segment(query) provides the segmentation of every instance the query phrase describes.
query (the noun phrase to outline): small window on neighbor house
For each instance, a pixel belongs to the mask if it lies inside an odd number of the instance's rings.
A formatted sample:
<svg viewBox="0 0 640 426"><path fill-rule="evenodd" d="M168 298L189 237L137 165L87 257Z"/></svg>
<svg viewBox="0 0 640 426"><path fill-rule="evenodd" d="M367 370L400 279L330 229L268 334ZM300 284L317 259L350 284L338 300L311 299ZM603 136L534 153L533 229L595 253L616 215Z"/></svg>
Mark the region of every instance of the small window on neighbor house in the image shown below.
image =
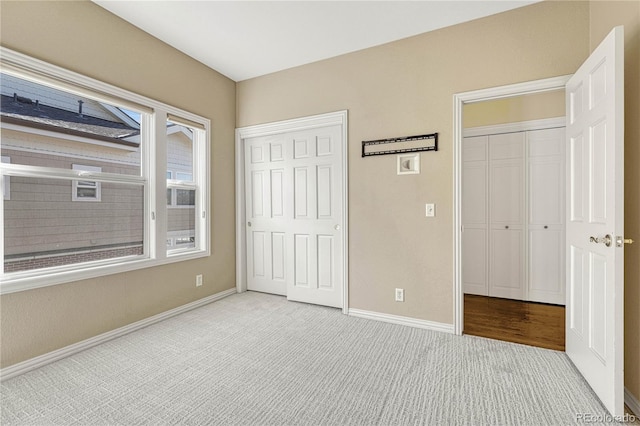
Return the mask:
<svg viewBox="0 0 640 426"><path fill-rule="evenodd" d="M99 182L86 180L74 180L72 184L72 201L101 201L101 185ZM88 166L84 165L73 164L71 169L90 172L100 172L102 171L101 167Z"/></svg>
<svg viewBox="0 0 640 426"><path fill-rule="evenodd" d="M10 176L4 176L3 189L3 199L6 200L10 200ZM4 163L10 163L10 157L6 156L1 156L1 162Z"/></svg>
<svg viewBox="0 0 640 426"><path fill-rule="evenodd" d="M176 189L176 200L175 204L179 206L195 206L195 190ZM177 180L181 181L185 181L192 182L193 178L191 173L183 173L177 172L176 174Z"/></svg>

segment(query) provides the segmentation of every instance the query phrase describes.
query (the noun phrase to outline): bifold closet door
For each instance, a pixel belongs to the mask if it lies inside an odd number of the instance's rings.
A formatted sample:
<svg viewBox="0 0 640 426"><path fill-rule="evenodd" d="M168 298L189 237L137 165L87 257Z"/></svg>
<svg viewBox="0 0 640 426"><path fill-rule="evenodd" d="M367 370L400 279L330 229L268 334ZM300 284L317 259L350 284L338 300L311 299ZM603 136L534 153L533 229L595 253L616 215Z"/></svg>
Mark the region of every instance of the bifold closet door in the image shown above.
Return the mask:
<svg viewBox="0 0 640 426"><path fill-rule="evenodd" d="M528 245L528 300L539 302L565 305L565 209L565 177L564 155L565 145L565 127L561 128L540 130L527 132L528 145L529 202Z"/></svg>
<svg viewBox="0 0 640 426"><path fill-rule="evenodd" d="M494 135L489 136L489 213L490 223L489 248L489 296L516 299L526 298L525 279L525 199L526 190L524 162L525 132Z"/></svg>
<svg viewBox="0 0 640 426"><path fill-rule="evenodd" d="M342 308L344 277L343 230L342 132L339 124L311 129L250 138L245 140L245 177L247 256L247 289L257 291L285 295L291 300Z"/></svg>
<svg viewBox="0 0 640 426"><path fill-rule="evenodd" d="M462 184L462 222L463 226L462 239L462 280L464 293L488 296L488 205L487 201L488 193L488 174L487 170L488 158L488 137L484 136L464 138L462 155L463 161Z"/></svg>

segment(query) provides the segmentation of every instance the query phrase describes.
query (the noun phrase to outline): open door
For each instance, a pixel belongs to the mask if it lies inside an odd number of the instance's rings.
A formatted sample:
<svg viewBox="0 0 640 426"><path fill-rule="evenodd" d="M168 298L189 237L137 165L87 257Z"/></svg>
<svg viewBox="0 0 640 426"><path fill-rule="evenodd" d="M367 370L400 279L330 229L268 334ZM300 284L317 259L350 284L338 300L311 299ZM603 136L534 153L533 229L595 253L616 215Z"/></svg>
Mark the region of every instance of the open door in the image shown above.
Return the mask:
<svg viewBox="0 0 640 426"><path fill-rule="evenodd" d="M623 220L624 200L623 196L624 160L623 49L623 27L615 27L567 83L566 88L567 122L567 220L567 297L566 350L567 354L613 416L624 416L623 377L623 296L624 292L623 261L624 257Z"/></svg>

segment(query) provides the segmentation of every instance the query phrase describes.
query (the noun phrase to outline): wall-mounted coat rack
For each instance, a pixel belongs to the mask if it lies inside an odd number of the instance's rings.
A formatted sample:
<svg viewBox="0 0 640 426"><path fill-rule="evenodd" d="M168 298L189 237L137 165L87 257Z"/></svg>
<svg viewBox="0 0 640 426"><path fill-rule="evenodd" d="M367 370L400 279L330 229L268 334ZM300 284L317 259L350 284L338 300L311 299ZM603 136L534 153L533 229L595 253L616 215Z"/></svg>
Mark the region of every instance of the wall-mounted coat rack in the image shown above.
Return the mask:
<svg viewBox="0 0 640 426"><path fill-rule="evenodd" d="M366 141L362 141L362 157L378 155L383 155L404 153L426 151L437 151L438 133L428 134L377 140ZM400 144L391 146L388 144Z"/></svg>

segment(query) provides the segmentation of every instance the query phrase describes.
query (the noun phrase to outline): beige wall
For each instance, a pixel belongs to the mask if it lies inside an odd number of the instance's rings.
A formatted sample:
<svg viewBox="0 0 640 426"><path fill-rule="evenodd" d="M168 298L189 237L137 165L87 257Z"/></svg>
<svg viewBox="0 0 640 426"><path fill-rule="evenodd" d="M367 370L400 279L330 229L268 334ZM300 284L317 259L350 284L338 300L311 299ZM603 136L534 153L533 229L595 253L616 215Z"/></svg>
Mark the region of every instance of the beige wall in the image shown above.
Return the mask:
<svg viewBox="0 0 640 426"><path fill-rule="evenodd" d="M544 2L502 14L366 50L239 83L237 89L238 125L243 126L343 109L349 109L350 170L350 307L448 323L453 322L452 299L452 234L452 95L459 92L573 73L590 52L615 25L626 24L626 210L626 234L640 240L640 168L635 166L640 160L640 98L640 56L639 2ZM440 152L421 154L423 171L420 175L396 177L393 156L362 159L359 154L361 140L434 132L440 132ZM640 400L640 243L626 250L625 351L625 385ZM406 286L406 303L393 303L393 289L399 282ZM427 220L422 216L426 201L437 202L437 218Z"/></svg>
<svg viewBox="0 0 640 426"><path fill-rule="evenodd" d="M129 24L90 2L23 2L1 1L0 42L4 46L212 119L212 256L202 259L0 296L1 367L7 366L62 347L230 288L235 286L234 178L235 83ZM196 273L204 273L204 286L196 288L194 284Z"/></svg>
<svg viewBox="0 0 640 426"><path fill-rule="evenodd" d="M589 7L583 2L545 2L498 15L239 83L237 87L237 125L243 126L343 109L349 109L350 307L451 324L453 320L453 158L452 140L453 118L452 100L455 93L573 73L588 54ZM439 132L439 151L421 154L421 175L396 176L395 156L360 158L361 140ZM424 218L425 202L436 202L436 218ZM394 302L394 288L400 285L405 288L405 303Z"/></svg>
<svg viewBox="0 0 640 426"><path fill-rule="evenodd" d="M613 2L609 1L591 2L590 49L594 50L615 25L625 25L625 236L637 240L634 245L625 245L625 387L640 401L640 166L640 93L640 1Z"/></svg>
<svg viewBox="0 0 640 426"><path fill-rule="evenodd" d="M555 91L546 92L467 104L463 105L463 127L467 128L543 119L561 117L565 116L565 94L564 90L557 90Z"/></svg>

